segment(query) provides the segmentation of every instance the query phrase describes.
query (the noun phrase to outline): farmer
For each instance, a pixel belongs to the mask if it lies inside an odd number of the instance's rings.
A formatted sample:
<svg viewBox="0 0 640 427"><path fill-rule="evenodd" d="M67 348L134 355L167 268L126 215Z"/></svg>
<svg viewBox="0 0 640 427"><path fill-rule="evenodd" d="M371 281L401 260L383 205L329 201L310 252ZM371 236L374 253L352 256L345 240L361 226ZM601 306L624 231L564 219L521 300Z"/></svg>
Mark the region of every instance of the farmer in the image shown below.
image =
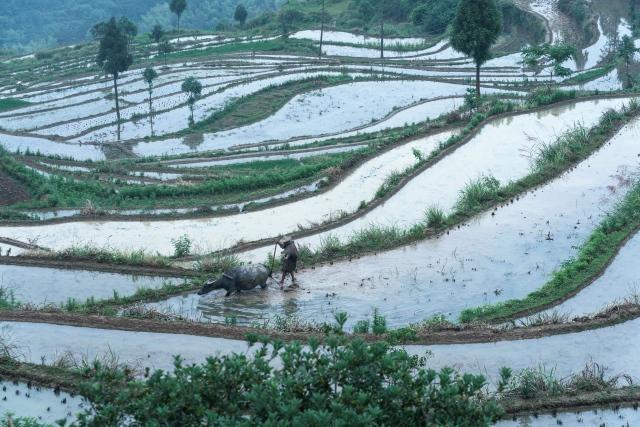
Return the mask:
<svg viewBox="0 0 640 427"><path fill-rule="evenodd" d="M292 279L292 288L297 288L298 286L295 279L294 273L296 269L298 257L298 249L294 240L289 237L284 237L276 243L283 249L282 254L282 277L280 281L280 288L283 289L284 281L287 274L290 274Z"/></svg>

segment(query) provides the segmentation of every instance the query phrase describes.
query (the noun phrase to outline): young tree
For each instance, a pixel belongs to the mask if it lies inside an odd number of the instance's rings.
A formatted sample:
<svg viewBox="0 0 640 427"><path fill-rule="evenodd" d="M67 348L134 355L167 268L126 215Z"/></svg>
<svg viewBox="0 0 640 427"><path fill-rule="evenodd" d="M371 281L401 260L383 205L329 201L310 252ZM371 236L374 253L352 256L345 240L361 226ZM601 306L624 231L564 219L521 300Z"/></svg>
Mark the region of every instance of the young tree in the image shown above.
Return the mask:
<svg viewBox="0 0 640 427"><path fill-rule="evenodd" d="M490 57L490 48L497 40L501 30L501 16L497 6L495 0L460 0L452 28L451 43L454 49L472 58L476 66L476 94L480 98L480 73L481 67Z"/></svg>
<svg viewBox="0 0 640 427"><path fill-rule="evenodd" d="M523 63L528 67L533 69L537 75L546 68L550 68L550 80L553 80L553 76L568 77L573 71L563 65L566 61L570 59L575 55L576 49L570 45L562 43L554 44L544 43L544 44L525 47L522 51Z"/></svg>
<svg viewBox="0 0 640 427"><path fill-rule="evenodd" d="M104 30L102 38L100 40L99 50L96 62L107 74L111 74L113 77L118 128L118 140L119 138L119 128L121 120L119 104L118 86L117 82L119 74L129 69L133 61L132 55L128 52L128 42L127 37L119 27L114 17L104 24Z"/></svg>
<svg viewBox="0 0 640 427"><path fill-rule="evenodd" d="M148 86L149 96L149 111L151 130L152 137L154 133L153 130L153 103L152 105L153 84L154 80L158 77L158 73L152 68L150 67L145 69L143 73L143 77Z"/></svg>
<svg viewBox="0 0 640 427"><path fill-rule="evenodd" d="M178 42L179 44L180 24L180 20L181 16L186 8L187 8L187 1L185 0L171 0L170 3L170 8L171 12L175 14L177 17L177 26L178 38Z"/></svg>
<svg viewBox="0 0 640 427"><path fill-rule="evenodd" d="M622 60L625 65L625 73L626 77L625 82L625 86L628 88L633 86L633 77L630 72L630 66L636 53L640 52L640 49L636 48L635 44L633 39L626 34L621 40L618 47L617 56Z"/></svg>
<svg viewBox="0 0 640 427"><path fill-rule="evenodd" d="M156 43L158 51L158 55L160 55L160 43L165 34L164 30L161 25L157 24L152 28L152 29L150 33L149 34L150 39L154 41Z"/></svg>
<svg viewBox="0 0 640 427"><path fill-rule="evenodd" d="M183 92L187 94L188 98L187 102L189 106L190 110L189 126L193 126L195 122L194 119L194 106L196 102L200 97L202 92L202 84L198 80L193 77L187 77L183 83L181 88Z"/></svg>
<svg viewBox="0 0 640 427"><path fill-rule="evenodd" d="M238 5L235 10L234 16L234 20L238 22L240 26L244 26L245 23L248 16L248 13L246 9L243 4L238 4Z"/></svg>
<svg viewBox="0 0 640 427"><path fill-rule="evenodd" d="M169 54L173 49L172 45L171 44L168 40L165 40L160 43L159 48L159 53L163 55L164 63L165 66L167 66L167 54Z"/></svg>

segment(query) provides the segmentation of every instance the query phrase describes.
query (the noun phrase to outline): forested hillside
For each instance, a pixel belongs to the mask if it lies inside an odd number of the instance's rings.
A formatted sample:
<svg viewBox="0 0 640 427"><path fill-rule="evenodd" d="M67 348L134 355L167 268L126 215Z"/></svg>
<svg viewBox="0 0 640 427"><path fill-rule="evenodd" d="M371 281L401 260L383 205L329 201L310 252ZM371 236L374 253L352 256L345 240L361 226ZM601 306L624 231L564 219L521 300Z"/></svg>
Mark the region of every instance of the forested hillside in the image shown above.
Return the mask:
<svg viewBox="0 0 640 427"><path fill-rule="evenodd" d="M173 24L175 17L170 13L167 0L1 0L0 5L0 48L15 50L32 50L64 44L75 43L87 39L89 30L95 23L113 16L126 16L134 22L145 32L157 22L167 27ZM247 8L250 18L263 11L275 8L282 1L276 0L188 0L188 6L181 20L183 28L211 29L221 22L232 21L235 8L240 2Z"/></svg>
<svg viewBox="0 0 640 427"><path fill-rule="evenodd" d="M460 0L325 0L325 22L331 27L342 30L377 34L383 17L386 35L411 36L438 36L446 32L454 17ZM287 0L278 14L266 13L249 22L249 26L259 26L273 29L290 30L317 27L322 13L322 0ZM512 0L498 0L498 6L502 15L503 32L512 35L525 42L537 42L543 39L545 29L541 21L517 7Z"/></svg>

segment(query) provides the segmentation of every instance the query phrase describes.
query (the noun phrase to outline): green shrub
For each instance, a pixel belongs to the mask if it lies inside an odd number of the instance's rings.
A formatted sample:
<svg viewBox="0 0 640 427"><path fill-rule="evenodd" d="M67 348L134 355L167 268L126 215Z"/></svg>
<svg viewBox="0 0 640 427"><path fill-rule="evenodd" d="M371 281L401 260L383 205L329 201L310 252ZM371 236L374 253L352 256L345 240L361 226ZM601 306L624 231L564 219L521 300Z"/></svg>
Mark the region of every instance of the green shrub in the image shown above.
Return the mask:
<svg viewBox="0 0 640 427"><path fill-rule="evenodd" d="M174 371L154 371L146 379L136 379L119 369L106 369L97 364L86 369L86 373L91 379L81 385L80 391L91 403L76 423L80 426L119 425L174 425L189 426L212 425L242 426L309 425L313 426L336 425L368 426L373 425L425 425L488 426L497 421L504 412L494 400L488 399L483 390L486 384L485 377L470 374L460 375L448 367L438 371L426 368L426 359L412 356L383 342L368 343L358 339L351 340L335 335L329 335L321 342L316 337L308 340L306 347L297 342L287 344L266 338L249 337L250 345L257 347L254 351L222 356L212 355L201 365L185 365L180 358L176 358Z"/></svg>
<svg viewBox="0 0 640 427"><path fill-rule="evenodd" d="M192 242L187 235L183 235L176 239L172 239L171 242L174 247L174 257L179 258L184 257L190 255L192 246Z"/></svg>

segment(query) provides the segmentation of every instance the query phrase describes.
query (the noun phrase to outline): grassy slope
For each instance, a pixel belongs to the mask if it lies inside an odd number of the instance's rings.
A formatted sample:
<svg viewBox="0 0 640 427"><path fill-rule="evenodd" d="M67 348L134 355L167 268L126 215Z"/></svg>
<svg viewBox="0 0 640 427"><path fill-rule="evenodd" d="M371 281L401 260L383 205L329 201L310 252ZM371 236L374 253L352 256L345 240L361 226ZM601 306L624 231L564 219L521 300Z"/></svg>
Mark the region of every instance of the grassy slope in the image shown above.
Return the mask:
<svg viewBox="0 0 640 427"><path fill-rule="evenodd" d="M0 111L6 111L23 107L30 105L32 104L30 103L22 100L11 98L3 98L5 99L0 99Z"/></svg>

